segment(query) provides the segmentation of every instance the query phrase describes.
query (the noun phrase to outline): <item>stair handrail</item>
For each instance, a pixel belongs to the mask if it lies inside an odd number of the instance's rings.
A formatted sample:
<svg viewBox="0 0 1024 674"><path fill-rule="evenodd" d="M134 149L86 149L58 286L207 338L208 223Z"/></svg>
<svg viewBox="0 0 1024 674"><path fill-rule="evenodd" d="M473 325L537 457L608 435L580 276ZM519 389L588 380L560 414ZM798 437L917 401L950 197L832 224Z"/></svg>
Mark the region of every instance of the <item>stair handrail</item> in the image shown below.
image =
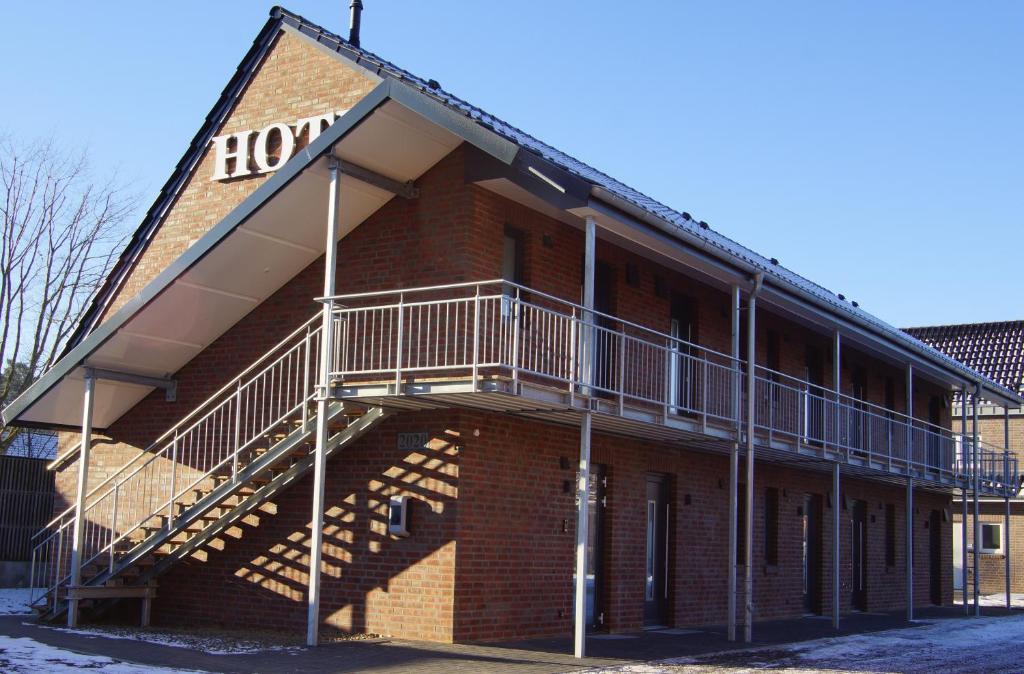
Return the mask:
<svg viewBox="0 0 1024 674"><path fill-rule="evenodd" d="M88 493L90 497L112 482L112 486L85 506L85 513L104 503L104 499L145 468L165 455L168 449L175 444L178 438L186 435L234 400L238 401L239 392L252 384L304 346L309 353L322 329L320 325L313 326L322 316L319 312L258 358L244 370L165 432L142 452ZM112 553L116 544L151 518L158 515L181 495L222 467L228 459L247 448L268 429L281 422L315 397L316 387L314 378L307 383L312 385L311 390L302 392L301 400L237 446L232 453L182 488L174 489L167 499L137 521L127 527L118 536L116 522L112 522L110 541L81 562L83 566L89 564L106 553ZM49 535L33 548L33 560L37 559L37 553L73 525L74 519L68 519L51 531L49 527L73 511L72 506L35 535L49 531ZM55 590L70 577L57 569L53 582L47 582L45 595ZM144 454L148 459L125 475L135 462ZM229 390L231 395L210 406ZM301 335L302 340L295 342L295 338ZM182 427L190 422L189 426L182 431ZM271 356L276 356L271 362L267 362ZM206 412L197 418L199 411Z"/></svg>
<svg viewBox="0 0 1024 674"><path fill-rule="evenodd" d="M218 390L194 408L177 422L114 472L98 485L87 492L86 501L104 487L119 476L135 462L147 455L152 456L151 450L166 440L183 425L193 419L198 412L206 407L229 389L236 387L240 381L263 363L271 356L293 339L318 321L322 320L322 314L318 312L288 335L277 343ZM50 521L32 536L33 540L76 509L76 505L71 505Z"/></svg>

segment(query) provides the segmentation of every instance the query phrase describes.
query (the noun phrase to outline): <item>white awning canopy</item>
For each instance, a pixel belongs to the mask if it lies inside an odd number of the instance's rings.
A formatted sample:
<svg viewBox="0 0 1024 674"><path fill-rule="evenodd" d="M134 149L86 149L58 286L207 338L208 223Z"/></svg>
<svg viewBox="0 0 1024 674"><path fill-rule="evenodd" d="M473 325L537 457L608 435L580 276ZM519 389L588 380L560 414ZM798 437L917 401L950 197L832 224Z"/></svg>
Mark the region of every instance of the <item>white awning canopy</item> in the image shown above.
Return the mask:
<svg viewBox="0 0 1024 674"><path fill-rule="evenodd" d="M414 181L465 140L454 132L465 120L399 83L386 80L304 150L300 152L218 225L198 240L133 299L73 349L4 412L4 422L47 427L76 427L81 421L85 367L150 377L170 377L241 319L324 253L328 197L328 161L332 155L399 183ZM108 427L151 392L153 387L101 378L95 384L94 424L98 429ZM394 197L393 192L346 175L342 180L341 238ZM516 149L475 127L478 144L511 159ZM310 296L310 315L316 309Z"/></svg>

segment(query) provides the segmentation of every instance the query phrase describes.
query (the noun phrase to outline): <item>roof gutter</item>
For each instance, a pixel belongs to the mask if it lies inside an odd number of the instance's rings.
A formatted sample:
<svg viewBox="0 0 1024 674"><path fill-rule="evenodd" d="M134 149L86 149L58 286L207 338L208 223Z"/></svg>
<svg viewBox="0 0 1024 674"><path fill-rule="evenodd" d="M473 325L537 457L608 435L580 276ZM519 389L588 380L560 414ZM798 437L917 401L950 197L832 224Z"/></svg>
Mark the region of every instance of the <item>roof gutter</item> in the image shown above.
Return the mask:
<svg viewBox="0 0 1024 674"><path fill-rule="evenodd" d="M1020 406L1024 405L1024 398L989 380L979 373L965 366L961 369L951 368L950 364L936 359L927 347L921 348L909 343L899 343L870 323L860 320L854 314L840 315L833 306L785 280L773 276L770 280L773 287L814 312L823 311L839 323L846 327L868 332L874 337L882 339L902 352L922 358L960 382L969 381L978 385L993 398L1005 404ZM592 186L592 196L644 223L663 231L697 249L707 260L731 274L740 273L747 277L770 271L731 255L726 251L672 223L658 217L599 186Z"/></svg>

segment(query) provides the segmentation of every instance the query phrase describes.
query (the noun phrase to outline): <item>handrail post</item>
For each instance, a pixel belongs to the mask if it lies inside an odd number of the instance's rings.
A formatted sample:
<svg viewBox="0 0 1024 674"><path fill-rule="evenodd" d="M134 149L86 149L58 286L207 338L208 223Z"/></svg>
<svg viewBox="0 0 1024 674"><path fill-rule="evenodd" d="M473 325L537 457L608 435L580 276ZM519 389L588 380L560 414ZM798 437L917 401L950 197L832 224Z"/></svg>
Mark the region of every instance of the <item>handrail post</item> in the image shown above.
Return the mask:
<svg viewBox="0 0 1024 674"><path fill-rule="evenodd" d="M120 483L115 483L113 495L111 529L111 537L109 557L109 572L113 574L114 564L115 543L117 539L117 526L118 504L118 500Z"/></svg>
<svg viewBox="0 0 1024 674"><path fill-rule="evenodd" d="M619 348L618 371L617 383L619 396L618 407L620 416L624 416L625 381L624 374L626 363L625 364L626 348L626 341L625 326L620 326L619 338L620 342Z"/></svg>
<svg viewBox="0 0 1024 674"><path fill-rule="evenodd" d="M398 323L396 341L395 389L394 394L401 395L401 373L403 362L402 354L404 335L404 293L400 293L397 311L397 319ZM474 373L474 382L475 380L475 371Z"/></svg>
<svg viewBox="0 0 1024 674"><path fill-rule="evenodd" d="M176 429L172 443L171 468L168 522L169 531L173 526L175 517L174 510L174 499L176 495L176 484L177 460L179 444L179 430Z"/></svg>
<svg viewBox="0 0 1024 674"><path fill-rule="evenodd" d="M310 376L312 341L312 330L311 325L307 324L306 329L306 334L304 346L304 368L302 398L302 431L304 434L308 432L309 412L308 397L310 390Z"/></svg>
<svg viewBox="0 0 1024 674"><path fill-rule="evenodd" d="M475 392L479 390L478 374L479 368L480 318L480 288L477 284L475 291L473 304L474 308L473 343L472 370L472 390Z"/></svg>
<svg viewBox="0 0 1024 674"><path fill-rule="evenodd" d="M62 566L63 544L65 536L62 532L63 527L59 527L57 531L57 553L56 558L53 564L53 579L51 603L51 610L56 610L57 602L57 591L62 575Z"/></svg>
<svg viewBox="0 0 1024 674"><path fill-rule="evenodd" d="M238 460L241 447L241 400L242 384L240 379L237 385L235 397L235 409L234 450L232 460L232 481L237 483L238 475Z"/></svg>
<svg viewBox="0 0 1024 674"><path fill-rule="evenodd" d="M515 290L514 297L510 299L512 315L512 351L510 360L511 364L512 393L518 396L519 366L519 344L521 324L521 314L522 310L521 301L520 288L515 285Z"/></svg>
<svg viewBox="0 0 1024 674"><path fill-rule="evenodd" d="M580 335L579 325L576 306L572 307L572 317L570 321L569 366L568 378L569 382L569 400L570 408L575 407L575 399L577 386L580 381L579 373L580 371L578 355Z"/></svg>
<svg viewBox="0 0 1024 674"><path fill-rule="evenodd" d="M706 433L708 424L708 364L706 354L702 360L701 400L702 420L702 433Z"/></svg>
<svg viewBox="0 0 1024 674"><path fill-rule="evenodd" d="M807 399L807 394L806 383L801 387L796 389L797 393L795 397L797 411L796 416L797 421L796 430L796 445L798 452L802 441L806 441L806 436L804 430L804 406Z"/></svg>

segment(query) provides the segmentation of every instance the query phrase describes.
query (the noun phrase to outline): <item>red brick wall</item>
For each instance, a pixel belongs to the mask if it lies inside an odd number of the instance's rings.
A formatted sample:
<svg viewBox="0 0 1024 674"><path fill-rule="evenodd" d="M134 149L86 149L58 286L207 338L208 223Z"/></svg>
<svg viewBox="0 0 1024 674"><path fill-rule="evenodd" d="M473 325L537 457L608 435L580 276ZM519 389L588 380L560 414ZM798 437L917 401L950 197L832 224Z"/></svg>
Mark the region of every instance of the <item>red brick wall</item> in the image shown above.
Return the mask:
<svg viewBox="0 0 1024 674"><path fill-rule="evenodd" d="M455 639L462 640L528 637L568 632L571 628L575 527L574 494L563 491L563 483L574 480L579 443L578 430L502 416L464 412L461 417L465 445L460 454L460 497L456 567ZM635 631L643 626L646 474L668 474L673 525L670 540L671 615L676 626L723 624L727 616L728 457L598 434L593 438L593 462L604 465L608 479L605 539L605 619L611 631ZM802 521L797 512L806 492L823 495L823 612L831 613L832 509L828 506L832 475L760 463L756 468L753 548L756 620L801 616ZM842 477L844 496L867 501L868 610L891 610L905 607L905 488ZM915 605L930 605L927 519L931 510L949 508L947 496L915 491ZM768 486L779 488L779 558L776 567L764 563L764 493ZM841 512L841 612L851 608L850 512ZM952 602L950 522L943 522L942 598L945 605ZM896 505L896 566L886 567L884 503ZM561 469L560 457L569 458L572 469Z"/></svg>
<svg viewBox="0 0 1024 674"><path fill-rule="evenodd" d="M329 462L326 478L321 624L338 631L392 634L414 639L451 642L453 598L455 594L456 505L459 494L460 439L451 433L457 413L406 413L389 420ZM160 590L153 611L154 623L165 625L209 625L280 630L302 633L305 628L312 479L311 474L276 497L271 508L221 537L218 549L208 549L205 560L190 559L175 566L159 580ZM409 525L412 535L404 539L387 533L387 506L390 496L406 495L411 499ZM431 439L425 448L412 452L397 449L398 432L427 432Z"/></svg>

